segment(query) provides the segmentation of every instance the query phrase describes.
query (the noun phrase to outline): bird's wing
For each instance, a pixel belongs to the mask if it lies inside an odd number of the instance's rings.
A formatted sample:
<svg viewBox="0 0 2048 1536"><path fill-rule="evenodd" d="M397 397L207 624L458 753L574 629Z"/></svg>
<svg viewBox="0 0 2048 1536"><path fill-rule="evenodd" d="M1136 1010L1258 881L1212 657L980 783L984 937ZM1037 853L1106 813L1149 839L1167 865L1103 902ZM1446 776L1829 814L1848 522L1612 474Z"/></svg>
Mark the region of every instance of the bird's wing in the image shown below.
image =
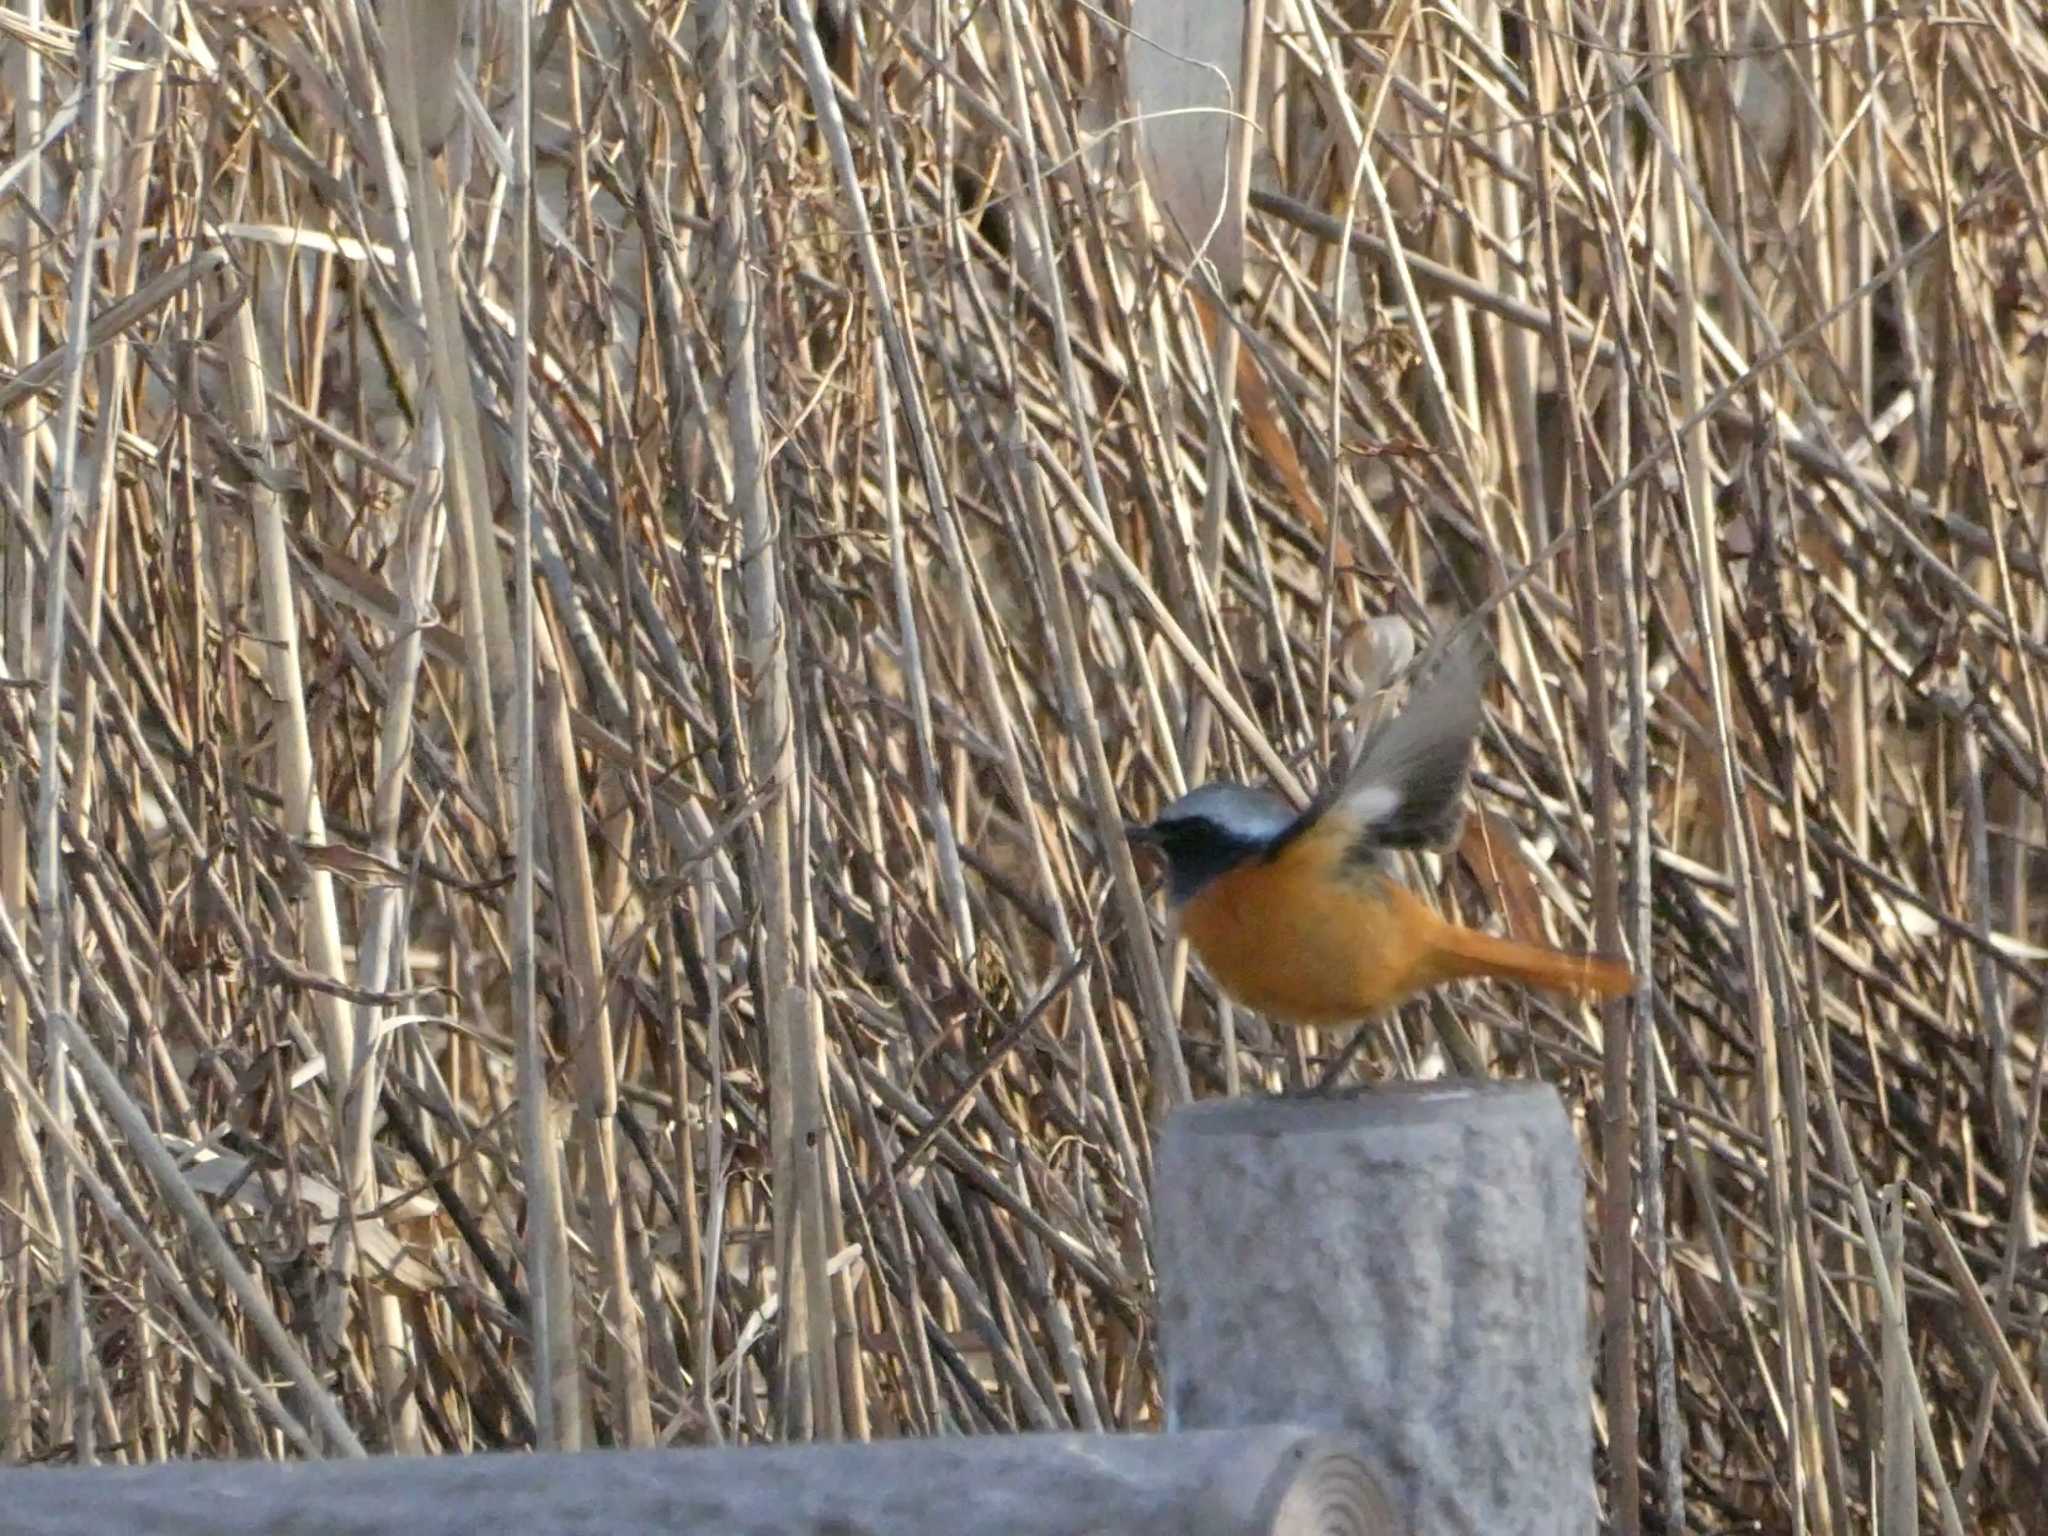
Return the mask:
<svg viewBox="0 0 2048 1536"><path fill-rule="evenodd" d="M1446 845L1457 833L1481 715L1479 654L1476 645L1467 640L1453 643L1432 677L1413 691L1403 711L1374 729L1359 752L1355 766L1333 793L1324 813L1344 824L1355 852L1366 857L1379 848L1416 848Z"/></svg>

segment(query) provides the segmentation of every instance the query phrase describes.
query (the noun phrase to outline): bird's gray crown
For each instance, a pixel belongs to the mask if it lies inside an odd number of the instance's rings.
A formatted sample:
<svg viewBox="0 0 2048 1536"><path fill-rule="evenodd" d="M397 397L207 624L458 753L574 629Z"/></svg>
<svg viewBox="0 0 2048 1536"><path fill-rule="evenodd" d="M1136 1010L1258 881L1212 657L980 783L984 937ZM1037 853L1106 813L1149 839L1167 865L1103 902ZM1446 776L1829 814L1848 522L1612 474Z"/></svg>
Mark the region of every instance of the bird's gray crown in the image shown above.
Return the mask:
<svg viewBox="0 0 2048 1536"><path fill-rule="evenodd" d="M1159 811L1154 826L1205 819L1233 838L1251 842L1264 842L1276 837L1295 821L1295 812L1284 801L1266 791L1230 783L1209 783L1189 792Z"/></svg>

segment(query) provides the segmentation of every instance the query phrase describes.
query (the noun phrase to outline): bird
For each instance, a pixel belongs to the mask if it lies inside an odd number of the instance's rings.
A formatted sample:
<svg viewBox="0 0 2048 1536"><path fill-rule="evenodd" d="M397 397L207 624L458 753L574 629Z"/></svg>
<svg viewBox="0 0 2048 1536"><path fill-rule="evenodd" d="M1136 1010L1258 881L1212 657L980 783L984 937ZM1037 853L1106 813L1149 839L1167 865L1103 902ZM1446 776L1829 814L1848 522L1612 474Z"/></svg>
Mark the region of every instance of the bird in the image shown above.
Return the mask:
<svg viewBox="0 0 2048 1536"><path fill-rule="evenodd" d="M1495 978L1547 990L1614 997L1634 990L1633 972L1620 960L1497 937L1445 920L1395 878L1389 866L1393 851L1447 846L1459 830L1481 714L1479 657L1473 644L1448 644L1431 680L1414 690L1405 708L1370 732L1349 771L1299 814L1276 794L1236 783L1207 783L1174 800L1149 822L1125 827L1129 842L1164 857L1170 914L1214 981L1227 996L1279 1023L1322 1026L1359 1022L1431 987L1463 978Z"/></svg>

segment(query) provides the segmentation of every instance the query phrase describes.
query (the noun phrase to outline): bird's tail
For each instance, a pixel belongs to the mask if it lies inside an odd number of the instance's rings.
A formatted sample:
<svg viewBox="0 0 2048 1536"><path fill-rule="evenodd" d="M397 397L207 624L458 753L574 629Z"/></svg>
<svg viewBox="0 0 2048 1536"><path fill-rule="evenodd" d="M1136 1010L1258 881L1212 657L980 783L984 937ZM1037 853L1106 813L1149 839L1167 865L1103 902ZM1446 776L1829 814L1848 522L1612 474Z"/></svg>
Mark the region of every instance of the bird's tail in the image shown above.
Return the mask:
<svg viewBox="0 0 2048 1536"><path fill-rule="evenodd" d="M1636 981L1625 963L1592 954L1567 952L1493 936L1447 922L1435 937L1435 969L1443 981L1469 977L1497 977L1545 989L1613 997L1631 993Z"/></svg>

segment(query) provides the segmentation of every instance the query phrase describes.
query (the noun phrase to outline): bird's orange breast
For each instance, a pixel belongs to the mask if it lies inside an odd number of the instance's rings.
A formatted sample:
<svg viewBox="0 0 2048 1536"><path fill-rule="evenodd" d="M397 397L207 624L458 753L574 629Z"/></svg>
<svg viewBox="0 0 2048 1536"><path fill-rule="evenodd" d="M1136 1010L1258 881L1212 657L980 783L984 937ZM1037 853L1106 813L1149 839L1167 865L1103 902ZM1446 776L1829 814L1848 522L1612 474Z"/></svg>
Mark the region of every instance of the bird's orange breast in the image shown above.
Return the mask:
<svg viewBox="0 0 2048 1536"><path fill-rule="evenodd" d="M1180 927L1219 986L1240 1004L1300 1025L1355 1021L1430 983L1431 935L1442 922L1416 898L1387 877L1347 862L1344 835L1313 827L1272 857L1242 864L1201 888L1180 908Z"/></svg>

